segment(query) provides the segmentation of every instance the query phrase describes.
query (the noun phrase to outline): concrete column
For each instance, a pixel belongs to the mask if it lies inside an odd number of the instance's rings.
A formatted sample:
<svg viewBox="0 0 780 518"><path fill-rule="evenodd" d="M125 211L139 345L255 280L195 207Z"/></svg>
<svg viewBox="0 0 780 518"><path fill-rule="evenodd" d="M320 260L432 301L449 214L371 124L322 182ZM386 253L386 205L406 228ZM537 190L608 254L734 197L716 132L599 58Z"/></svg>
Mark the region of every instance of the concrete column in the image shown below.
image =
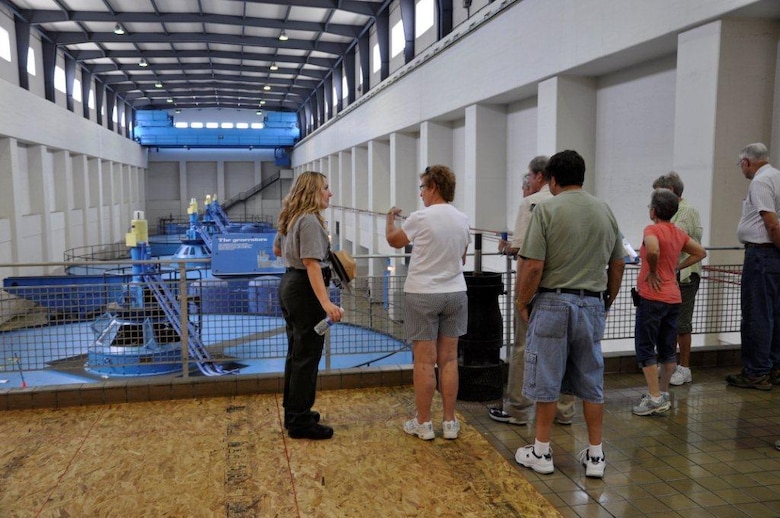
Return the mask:
<svg viewBox="0 0 780 518"><path fill-rule="evenodd" d="M465 115L465 164L464 171L458 175L458 186L456 190L455 205L467 214L472 227L498 230L505 228L506 212L506 135L507 131L506 112L504 106L480 105L473 105L466 108Z"/></svg>
<svg viewBox="0 0 780 518"><path fill-rule="evenodd" d="M224 160L217 160L216 164L217 168L217 185L216 185L218 200L220 204L224 203L229 197L226 189L225 172L225 167Z"/></svg>
<svg viewBox="0 0 780 518"><path fill-rule="evenodd" d="M338 192L339 205L345 208L340 210L340 232L338 246L339 249L348 249L351 253L351 246L348 246L347 241L353 243L356 238L356 212L347 209L355 206L352 187L353 182L352 159L352 152L350 148L339 152L335 157L338 164L339 175Z"/></svg>
<svg viewBox="0 0 780 518"><path fill-rule="evenodd" d="M405 215L423 206L419 196L419 188L418 177L420 172L417 161L417 139L412 135L400 133L392 133L390 137L390 176L391 204L403 209Z"/></svg>
<svg viewBox="0 0 780 518"><path fill-rule="evenodd" d="M368 173L368 148L364 146L352 147L352 161L351 165L352 175L352 179L353 207L363 210L369 210L369 193L368 188L369 184Z"/></svg>
<svg viewBox="0 0 780 518"><path fill-rule="evenodd" d="M17 140L13 138L1 138L0 143L0 168L7 173L0 175L0 256L3 262L16 262L19 258L18 245L19 241L17 220L19 212L15 186L20 179L19 149ZM0 269L0 274L4 277L18 274L16 270L6 269Z"/></svg>
<svg viewBox="0 0 780 518"><path fill-rule="evenodd" d="M439 164L443 164L453 168L453 134L451 126L447 124L430 121L427 121L420 124L420 163L423 168L430 165ZM459 172L455 171L457 177Z"/></svg>
<svg viewBox="0 0 780 518"><path fill-rule="evenodd" d="M70 239L70 223L71 215L68 200L68 190L72 181L72 163L69 152L65 150L59 150L52 153L51 176L49 182L52 186L50 214L50 235L45 236L49 239L50 252L52 261L63 261L63 251L72 247Z"/></svg>
<svg viewBox="0 0 780 518"><path fill-rule="evenodd" d="M97 245L105 242L102 235L101 200L102 178L100 173L102 164L100 159L89 157L87 163L87 168L85 178L88 189L88 208L86 236L86 240L85 245Z"/></svg>
<svg viewBox="0 0 780 518"><path fill-rule="evenodd" d="M368 144L368 190L369 194L368 199L368 209L375 212L385 212L391 207L390 170L390 148L389 141L372 140Z"/></svg>
<svg viewBox="0 0 780 518"><path fill-rule="evenodd" d="M538 111L537 136L538 154L551 155L559 151L570 149L576 150L585 159L586 171L584 188L594 194L596 164L595 163L596 121L596 83L593 79L580 77L556 76L538 84Z"/></svg>
<svg viewBox="0 0 780 518"><path fill-rule="evenodd" d="M352 249L352 253L368 253L373 245L373 217L366 212L369 206L368 179L368 150L366 146L356 146L351 149L351 175L352 179L351 190L353 197L352 207L356 208L355 218L354 245ZM363 272L368 272L362 264Z"/></svg>
<svg viewBox="0 0 780 518"><path fill-rule="evenodd" d="M189 188L188 187L187 162L186 160L180 160L178 163L179 187L180 194L179 196L180 206L179 213L185 215L187 214L187 210L191 198L188 193ZM199 212L203 212L205 209L205 193L202 198L197 199Z"/></svg>
<svg viewBox="0 0 780 518"><path fill-rule="evenodd" d="M112 217L112 186L112 162L105 160L99 160L99 165L100 169L98 175L100 179L99 199L98 210L101 229L100 234L100 239L97 244L112 243L113 226Z"/></svg>
<svg viewBox="0 0 780 518"><path fill-rule="evenodd" d="M77 248L85 245L87 240L86 236L88 207L87 172L88 163L85 155L72 156L72 181L70 182L68 196L68 203L71 208L72 215L70 222L70 248Z"/></svg>
<svg viewBox="0 0 780 518"><path fill-rule="evenodd" d="M390 148L389 141L379 140L368 141L367 156L367 168L368 210L377 213L386 213L392 205L391 201L390 174ZM385 218L377 217L372 220L375 226L372 230L371 242L366 245L372 253L382 252L389 253L393 250L387 245L385 235ZM387 263L381 259L371 259L369 265L368 276L378 276L386 274ZM381 294L381 284L372 287L372 293Z"/></svg>
<svg viewBox="0 0 780 518"><path fill-rule="evenodd" d="M700 211L702 220L711 222L704 230L704 245L715 246L737 245L734 222L740 219L742 201L749 185L736 163L739 150L747 144L754 142L772 143L772 124L777 117L775 106L778 24L761 20L727 19L714 22L681 34L678 38L678 43L673 167L682 177L686 185L684 196ZM730 253L726 258L721 251L718 259L741 261L741 253ZM780 149L769 149L776 157L780 156Z"/></svg>
<svg viewBox="0 0 780 518"><path fill-rule="evenodd" d="M347 149L339 152L336 156L338 162L339 178L339 183L337 186L339 193L339 204L346 207L355 207L355 201L353 195L353 179L352 149Z"/></svg>

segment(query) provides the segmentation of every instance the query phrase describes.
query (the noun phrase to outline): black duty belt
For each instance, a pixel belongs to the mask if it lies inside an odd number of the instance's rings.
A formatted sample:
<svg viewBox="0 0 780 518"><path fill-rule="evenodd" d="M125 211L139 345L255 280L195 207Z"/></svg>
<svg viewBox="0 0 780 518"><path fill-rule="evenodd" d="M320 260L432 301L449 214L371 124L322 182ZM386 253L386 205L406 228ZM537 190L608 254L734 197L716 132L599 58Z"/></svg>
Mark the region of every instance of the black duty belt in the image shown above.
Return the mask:
<svg viewBox="0 0 780 518"><path fill-rule="evenodd" d="M331 271L330 267L321 268L322 273L324 282L326 287L328 286L331 280ZM301 275L307 275L308 271L305 269L299 269L292 267L288 267L284 270L289 273L293 273Z"/></svg>
<svg viewBox="0 0 780 518"><path fill-rule="evenodd" d="M745 248L773 248L776 246L772 243L745 243Z"/></svg>
<svg viewBox="0 0 780 518"><path fill-rule="evenodd" d="M541 293L551 293L568 294L580 296L585 296L592 297L601 298L602 294L601 292L596 292L587 290L564 288L548 288L540 287L538 291Z"/></svg>

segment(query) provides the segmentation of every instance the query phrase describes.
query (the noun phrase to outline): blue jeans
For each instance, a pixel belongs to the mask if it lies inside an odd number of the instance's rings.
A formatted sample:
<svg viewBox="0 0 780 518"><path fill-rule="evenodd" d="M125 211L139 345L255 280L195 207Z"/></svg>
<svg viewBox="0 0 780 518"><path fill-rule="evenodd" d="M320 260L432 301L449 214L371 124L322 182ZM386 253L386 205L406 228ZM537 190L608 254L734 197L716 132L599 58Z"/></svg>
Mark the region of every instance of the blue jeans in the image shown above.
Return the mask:
<svg viewBox="0 0 780 518"><path fill-rule="evenodd" d="M535 298L528 328L523 386L522 394L529 399L540 402L558 402L560 393L573 394L585 401L596 404L603 404L603 385L604 363L601 347L601 340L605 326L605 310L602 298L569 294L539 293Z"/></svg>
<svg viewBox="0 0 780 518"><path fill-rule="evenodd" d="M640 368L658 363L676 363L677 327L677 320L680 309L680 304L672 304L640 298L640 303L637 308L635 326L635 348L636 358Z"/></svg>
<svg viewBox="0 0 780 518"><path fill-rule="evenodd" d="M741 309L742 313L741 328L741 349L742 371L746 376L755 377L767 374L774 368L780 368L780 249L748 247L745 251L741 283Z"/></svg>

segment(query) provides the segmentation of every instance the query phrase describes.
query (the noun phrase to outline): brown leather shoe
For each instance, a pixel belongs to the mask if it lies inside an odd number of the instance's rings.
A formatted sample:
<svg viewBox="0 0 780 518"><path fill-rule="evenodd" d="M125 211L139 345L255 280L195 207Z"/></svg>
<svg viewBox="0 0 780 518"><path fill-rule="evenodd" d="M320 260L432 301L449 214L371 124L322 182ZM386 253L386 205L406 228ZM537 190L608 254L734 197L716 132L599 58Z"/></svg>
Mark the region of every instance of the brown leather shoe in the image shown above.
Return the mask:
<svg viewBox="0 0 780 518"><path fill-rule="evenodd" d="M772 386L769 373L761 376L753 377L746 376L743 372L738 374L728 375L726 378L727 383L732 386L742 388L753 388L758 390L767 391L772 390Z"/></svg>

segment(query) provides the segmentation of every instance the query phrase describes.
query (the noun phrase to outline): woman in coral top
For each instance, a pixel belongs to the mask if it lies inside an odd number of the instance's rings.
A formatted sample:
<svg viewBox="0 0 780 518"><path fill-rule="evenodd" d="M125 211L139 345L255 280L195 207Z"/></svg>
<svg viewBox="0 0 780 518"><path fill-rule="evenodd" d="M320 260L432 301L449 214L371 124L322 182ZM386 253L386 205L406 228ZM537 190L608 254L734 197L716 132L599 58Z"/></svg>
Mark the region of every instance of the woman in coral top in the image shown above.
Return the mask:
<svg viewBox="0 0 780 518"><path fill-rule="evenodd" d="M677 365L676 351L677 322L681 301L681 295L676 277L678 271L698 262L707 256L703 247L670 221L677 211L679 202L678 197L668 189L659 188L653 191L649 208L650 219L655 223L644 228L642 245L640 249L641 265L637 287L640 298L636 316L635 331L635 350L638 363L642 369L648 386L648 392L633 409L634 414L644 416L664 413L672 407L668 394L669 381ZM681 262L677 263L681 250L690 255ZM662 365L660 382L658 376L658 363Z"/></svg>

